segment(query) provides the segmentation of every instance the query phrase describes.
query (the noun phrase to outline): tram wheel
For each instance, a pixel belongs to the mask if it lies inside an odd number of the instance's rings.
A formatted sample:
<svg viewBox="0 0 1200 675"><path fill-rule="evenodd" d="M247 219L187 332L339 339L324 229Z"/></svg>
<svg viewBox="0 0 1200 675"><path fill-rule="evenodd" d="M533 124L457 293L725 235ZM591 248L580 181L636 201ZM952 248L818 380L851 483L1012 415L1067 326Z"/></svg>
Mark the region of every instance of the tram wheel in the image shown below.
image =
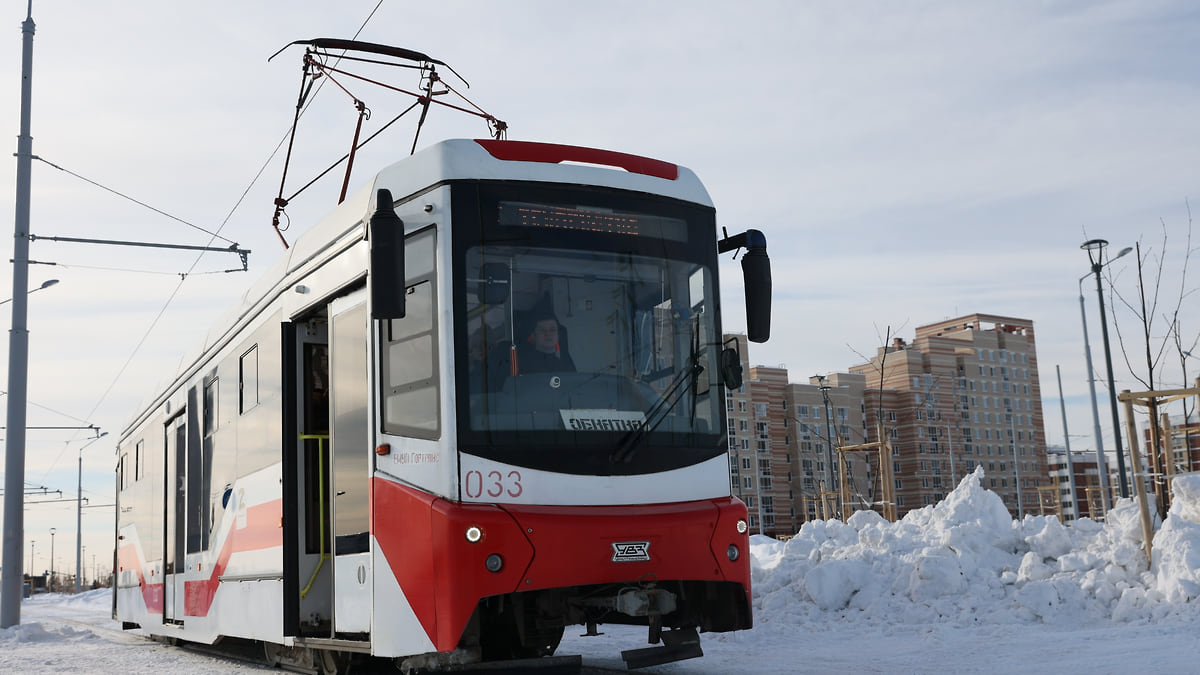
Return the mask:
<svg viewBox="0 0 1200 675"><path fill-rule="evenodd" d="M486 613L482 619L480 644L484 661L534 658L553 655L561 641L565 628L561 625L555 626L536 621L535 617L519 610L516 603L506 601L500 610Z"/></svg>

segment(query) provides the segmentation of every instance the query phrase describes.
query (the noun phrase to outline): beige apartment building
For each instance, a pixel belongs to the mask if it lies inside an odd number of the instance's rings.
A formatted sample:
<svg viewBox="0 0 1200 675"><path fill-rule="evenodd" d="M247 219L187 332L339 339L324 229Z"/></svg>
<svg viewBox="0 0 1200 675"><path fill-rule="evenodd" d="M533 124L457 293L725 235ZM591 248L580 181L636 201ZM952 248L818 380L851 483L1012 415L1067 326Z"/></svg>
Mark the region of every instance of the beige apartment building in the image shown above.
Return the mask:
<svg viewBox="0 0 1200 675"><path fill-rule="evenodd" d="M731 486L750 508L752 531L777 536L791 535L807 520L846 515L860 509L882 510L889 501L899 517L944 498L964 475L983 465L985 486L998 494L1014 515L1050 513L1057 509L1055 486L1049 479L1033 326L1030 320L986 314L973 314L917 328L911 344L898 337L867 362L850 367L848 372L809 377L807 383L789 383L785 368L749 367L748 345L744 336L725 336L737 341L747 375L742 390L730 393L728 401ZM844 452L840 449L878 442L876 428L882 428L890 447L890 474L881 471L879 450ZM889 475L890 491L881 484L882 475ZM846 476L843 492L842 460Z"/></svg>
<svg viewBox="0 0 1200 675"><path fill-rule="evenodd" d="M880 500L880 489L877 483L877 454L842 453L841 449L869 441L864 424L864 398L865 378L860 374L834 373L827 376L812 376L807 383L792 383L787 386L785 397L789 426L785 440L791 472L792 517L799 526L803 521L848 515L856 510L874 508ZM844 468L846 479L843 487L842 477Z"/></svg>

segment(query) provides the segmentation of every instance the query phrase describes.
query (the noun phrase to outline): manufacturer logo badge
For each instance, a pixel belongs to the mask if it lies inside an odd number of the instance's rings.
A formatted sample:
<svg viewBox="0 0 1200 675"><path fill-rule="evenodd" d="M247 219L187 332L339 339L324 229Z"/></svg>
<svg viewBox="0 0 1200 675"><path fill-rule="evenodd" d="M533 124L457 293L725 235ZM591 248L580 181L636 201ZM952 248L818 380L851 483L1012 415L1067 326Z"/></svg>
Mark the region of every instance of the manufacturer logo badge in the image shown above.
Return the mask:
<svg viewBox="0 0 1200 675"><path fill-rule="evenodd" d="M650 543L645 541L637 541L633 542L615 542L611 543L613 553L612 562L642 562L651 560L648 550Z"/></svg>

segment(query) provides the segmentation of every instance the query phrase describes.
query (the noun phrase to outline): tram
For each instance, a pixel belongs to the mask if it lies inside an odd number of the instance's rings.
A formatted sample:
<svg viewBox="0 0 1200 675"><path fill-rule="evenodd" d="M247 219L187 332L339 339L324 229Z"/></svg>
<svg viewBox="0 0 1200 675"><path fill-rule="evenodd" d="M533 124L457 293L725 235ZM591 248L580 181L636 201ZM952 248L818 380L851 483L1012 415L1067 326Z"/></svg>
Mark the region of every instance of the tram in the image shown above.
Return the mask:
<svg viewBox="0 0 1200 675"><path fill-rule="evenodd" d="M622 652L630 668L700 656L700 632L745 630L753 625L746 508L731 492L726 449L725 389L741 386L740 357L722 342L716 255L742 249L749 338L761 342L769 336L770 272L764 235L754 230L718 239L714 208L696 175L674 164L611 151L508 140L447 140L385 168L307 232L208 334L202 346L135 416L118 441L115 620L171 641L261 643L269 660L332 673L356 654L387 658L407 672L519 659L552 659L566 626L579 625L592 635L605 623L645 625L649 644Z"/></svg>

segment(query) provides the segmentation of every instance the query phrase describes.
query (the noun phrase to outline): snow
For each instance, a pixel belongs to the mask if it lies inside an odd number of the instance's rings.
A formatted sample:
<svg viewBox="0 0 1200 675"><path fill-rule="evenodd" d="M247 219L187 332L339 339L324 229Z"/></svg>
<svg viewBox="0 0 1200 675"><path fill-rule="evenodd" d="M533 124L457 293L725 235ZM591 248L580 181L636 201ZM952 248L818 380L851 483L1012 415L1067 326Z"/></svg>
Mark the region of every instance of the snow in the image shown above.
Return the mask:
<svg viewBox="0 0 1200 675"><path fill-rule="evenodd" d="M1200 620L1200 477L1181 477L1174 480L1174 500L1166 520L1154 523L1153 566L1146 565L1139 512L1133 500L1120 500L1104 524L1085 519L1065 527L1055 517L1031 516L1012 521L998 496L982 487L982 469L966 477L944 501L910 513L894 525L871 512L856 513L848 522L812 521L785 543L759 535L751 539L755 629L735 633L702 635L705 658L643 669L646 673L941 672L1011 673L1064 672L1117 673L1155 669L1165 672L1191 672L1200 658L1196 635ZM42 595L23 602L22 625L0 631L0 671L30 673L89 672L262 672L265 668L175 648L142 639L139 631L124 632L110 619L110 592L101 589L76 596ZM602 637L582 637L570 628L558 653L583 653L586 666L623 669L619 651L644 646L645 629L604 625Z"/></svg>

